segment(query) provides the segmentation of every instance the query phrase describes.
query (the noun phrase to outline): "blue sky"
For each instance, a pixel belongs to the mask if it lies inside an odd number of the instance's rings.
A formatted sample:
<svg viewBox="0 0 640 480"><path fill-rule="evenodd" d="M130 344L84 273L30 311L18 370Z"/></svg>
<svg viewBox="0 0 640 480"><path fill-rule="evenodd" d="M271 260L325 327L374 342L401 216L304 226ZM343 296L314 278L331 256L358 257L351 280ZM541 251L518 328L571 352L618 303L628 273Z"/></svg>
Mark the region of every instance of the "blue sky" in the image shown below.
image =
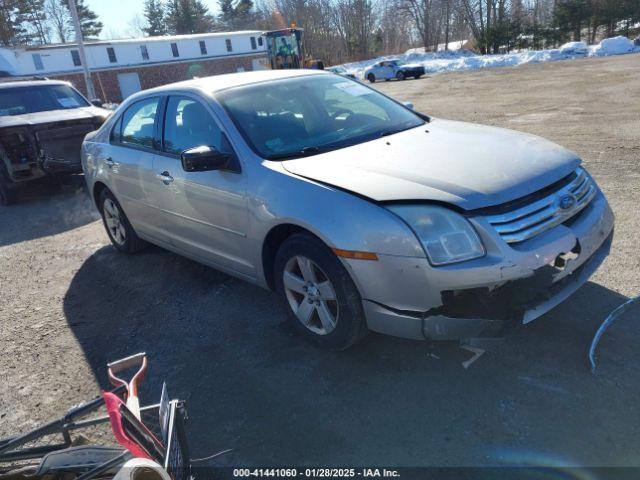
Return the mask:
<svg viewBox="0 0 640 480"><path fill-rule="evenodd" d="M130 36L133 29L131 25L132 21L137 14L142 19L144 0L85 0L85 4L95 12L97 13L104 25L103 31L100 37L107 38L126 36ZM213 13L217 12L217 0L203 0L203 3L208 6L209 10Z"/></svg>

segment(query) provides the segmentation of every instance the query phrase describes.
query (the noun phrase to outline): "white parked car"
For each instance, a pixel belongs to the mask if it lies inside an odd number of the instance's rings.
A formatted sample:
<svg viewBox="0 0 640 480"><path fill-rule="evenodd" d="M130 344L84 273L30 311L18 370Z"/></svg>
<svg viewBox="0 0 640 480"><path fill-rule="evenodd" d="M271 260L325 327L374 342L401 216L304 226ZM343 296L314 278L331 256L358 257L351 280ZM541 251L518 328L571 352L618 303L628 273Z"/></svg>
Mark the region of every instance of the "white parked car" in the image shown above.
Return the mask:
<svg viewBox="0 0 640 480"><path fill-rule="evenodd" d="M412 64L404 63L399 60L384 60L386 61L381 61L366 69L364 73L364 78L373 83L377 80L383 79L388 80L394 79L401 80L411 77L418 79L425 74L425 70L423 66L419 64Z"/></svg>

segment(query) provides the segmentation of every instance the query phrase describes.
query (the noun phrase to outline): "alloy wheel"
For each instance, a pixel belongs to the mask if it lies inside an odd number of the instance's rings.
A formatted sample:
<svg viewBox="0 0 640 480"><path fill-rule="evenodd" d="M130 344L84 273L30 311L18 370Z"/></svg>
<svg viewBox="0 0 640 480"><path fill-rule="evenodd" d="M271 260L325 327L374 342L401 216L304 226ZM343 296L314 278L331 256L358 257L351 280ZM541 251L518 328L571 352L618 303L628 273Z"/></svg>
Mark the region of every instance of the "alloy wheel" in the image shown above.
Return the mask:
<svg viewBox="0 0 640 480"><path fill-rule="evenodd" d="M126 238L126 230L120 218L119 209L110 197L104 200L103 206L104 216L106 225L112 239L119 245L124 245Z"/></svg>
<svg viewBox="0 0 640 480"><path fill-rule="evenodd" d="M332 332L336 327L338 319L338 303L334 287L325 273L310 259L302 255L292 256L287 262L283 272L283 280L286 297L291 308L298 319L308 330L320 335L326 335Z"/></svg>

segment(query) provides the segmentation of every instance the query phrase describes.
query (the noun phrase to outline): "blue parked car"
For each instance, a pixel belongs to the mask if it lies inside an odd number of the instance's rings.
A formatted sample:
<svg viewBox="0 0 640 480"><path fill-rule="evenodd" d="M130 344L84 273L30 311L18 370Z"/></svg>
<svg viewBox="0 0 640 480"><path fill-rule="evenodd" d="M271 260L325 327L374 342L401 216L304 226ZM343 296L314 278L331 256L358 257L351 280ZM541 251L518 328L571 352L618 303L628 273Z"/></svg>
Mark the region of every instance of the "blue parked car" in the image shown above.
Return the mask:
<svg viewBox="0 0 640 480"><path fill-rule="evenodd" d="M383 60L367 68L364 73L364 78L373 83L377 80L382 79L387 80L395 79L400 80L404 80L409 77L413 77L418 79L425 74L425 70L423 66L419 64L412 64L404 63L399 60Z"/></svg>

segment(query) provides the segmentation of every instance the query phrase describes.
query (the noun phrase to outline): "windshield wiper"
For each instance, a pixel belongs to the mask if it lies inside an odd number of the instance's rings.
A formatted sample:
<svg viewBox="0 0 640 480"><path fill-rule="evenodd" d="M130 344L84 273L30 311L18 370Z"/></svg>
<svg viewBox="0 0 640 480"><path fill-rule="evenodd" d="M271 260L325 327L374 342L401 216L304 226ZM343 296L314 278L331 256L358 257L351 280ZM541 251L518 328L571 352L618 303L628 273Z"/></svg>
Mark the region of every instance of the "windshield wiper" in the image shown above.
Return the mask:
<svg viewBox="0 0 640 480"><path fill-rule="evenodd" d="M294 152L285 153L281 154L275 154L265 157L270 160L280 160L289 159L300 158L317 154L327 152L341 147L333 145L331 146L308 146Z"/></svg>

